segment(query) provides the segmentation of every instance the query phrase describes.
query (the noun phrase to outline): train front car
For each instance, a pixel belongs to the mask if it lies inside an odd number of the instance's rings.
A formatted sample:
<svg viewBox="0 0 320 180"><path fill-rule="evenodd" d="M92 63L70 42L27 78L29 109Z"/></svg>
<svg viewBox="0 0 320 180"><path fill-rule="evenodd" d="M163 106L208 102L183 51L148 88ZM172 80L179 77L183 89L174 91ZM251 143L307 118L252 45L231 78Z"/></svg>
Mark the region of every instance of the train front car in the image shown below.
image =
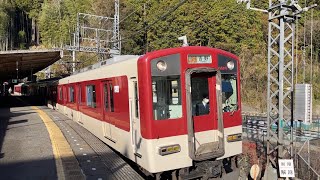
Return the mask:
<svg viewBox="0 0 320 180"><path fill-rule="evenodd" d="M138 61L138 72L140 124L133 127L133 131L140 126L133 137L134 151L137 158L135 161L151 173L159 173L174 170L183 179L226 177L228 176L232 179L240 174L235 165L236 156L242 153L242 128L240 94L240 83L239 60L235 55L218 49L203 47L181 47L156 51L142 56Z"/></svg>

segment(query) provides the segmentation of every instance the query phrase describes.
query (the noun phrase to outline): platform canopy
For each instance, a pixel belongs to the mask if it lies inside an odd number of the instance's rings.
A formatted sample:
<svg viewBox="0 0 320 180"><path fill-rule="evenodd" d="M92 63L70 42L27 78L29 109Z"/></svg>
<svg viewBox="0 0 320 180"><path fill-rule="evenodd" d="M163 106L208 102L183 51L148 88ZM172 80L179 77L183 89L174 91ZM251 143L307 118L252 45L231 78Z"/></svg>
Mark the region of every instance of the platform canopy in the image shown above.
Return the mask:
<svg viewBox="0 0 320 180"><path fill-rule="evenodd" d="M0 81L6 81L12 79L21 79L36 73L41 70L42 70L55 62L61 58L59 50L21 50L17 51L0 51Z"/></svg>

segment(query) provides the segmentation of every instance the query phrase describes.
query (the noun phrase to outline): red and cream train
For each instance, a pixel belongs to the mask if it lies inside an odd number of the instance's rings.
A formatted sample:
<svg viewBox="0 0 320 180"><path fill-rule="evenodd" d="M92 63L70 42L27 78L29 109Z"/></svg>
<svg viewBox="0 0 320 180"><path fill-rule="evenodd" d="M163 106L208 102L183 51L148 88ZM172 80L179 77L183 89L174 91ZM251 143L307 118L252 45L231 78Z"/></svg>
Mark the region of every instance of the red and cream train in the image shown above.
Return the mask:
<svg viewBox="0 0 320 180"><path fill-rule="evenodd" d="M208 178L235 177L240 174L236 164L236 156L242 153L242 125L241 116L239 59L234 55L222 50L205 47L179 47L151 52L141 56L134 56L128 55L115 57L99 64L98 67L59 80L56 93L57 97L56 109L80 124L110 146L137 164L145 170L160 177L161 173L175 172L181 179Z"/></svg>

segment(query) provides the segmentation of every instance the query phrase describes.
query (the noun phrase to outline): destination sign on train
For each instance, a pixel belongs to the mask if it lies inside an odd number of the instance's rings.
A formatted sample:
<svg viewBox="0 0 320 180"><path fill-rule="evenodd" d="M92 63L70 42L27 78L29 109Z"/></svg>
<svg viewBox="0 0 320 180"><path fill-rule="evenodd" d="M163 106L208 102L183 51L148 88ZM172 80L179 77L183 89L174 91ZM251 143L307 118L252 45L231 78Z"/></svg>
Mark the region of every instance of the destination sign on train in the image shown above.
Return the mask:
<svg viewBox="0 0 320 180"><path fill-rule="evenodd" d="M212 63L212 59L211 55L189 55L188 58L188 64L208 64Z"/></svg>

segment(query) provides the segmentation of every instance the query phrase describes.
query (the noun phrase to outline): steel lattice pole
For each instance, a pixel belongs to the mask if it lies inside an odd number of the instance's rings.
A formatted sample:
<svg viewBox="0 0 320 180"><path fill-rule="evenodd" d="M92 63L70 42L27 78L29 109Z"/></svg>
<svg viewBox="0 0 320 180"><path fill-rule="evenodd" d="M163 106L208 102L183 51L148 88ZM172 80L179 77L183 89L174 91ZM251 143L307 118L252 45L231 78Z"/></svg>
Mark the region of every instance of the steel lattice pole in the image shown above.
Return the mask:
<svg viewBox="0 0 320 180"><path fill-rule="evenodd" d="M114 41L113 45L113 49L119 51L119 55L120 53L120 46L121 48L120 42L121 44L120 40L120 36L119 23L120 16L119 7L120 7L119 0L115 0L115 10L114 21L113 36L112 40Z"/></svg>
<svg viewBox="0 0 320 180"><path fill-rule="evenodd" d="M294 44L295 24L296 16L287 16L293 13L293 3L289 0L282 0L275 2L273 0L269 0L269 21L268 54L268 92L267 99L268 103L267 108L268 113L267 122L268 129L267 142L267 163L278 169L278 159L291 159L293 156L293 138L292 134L293 118L293 93L294 85L293 81L294 73Z"/></svg>

